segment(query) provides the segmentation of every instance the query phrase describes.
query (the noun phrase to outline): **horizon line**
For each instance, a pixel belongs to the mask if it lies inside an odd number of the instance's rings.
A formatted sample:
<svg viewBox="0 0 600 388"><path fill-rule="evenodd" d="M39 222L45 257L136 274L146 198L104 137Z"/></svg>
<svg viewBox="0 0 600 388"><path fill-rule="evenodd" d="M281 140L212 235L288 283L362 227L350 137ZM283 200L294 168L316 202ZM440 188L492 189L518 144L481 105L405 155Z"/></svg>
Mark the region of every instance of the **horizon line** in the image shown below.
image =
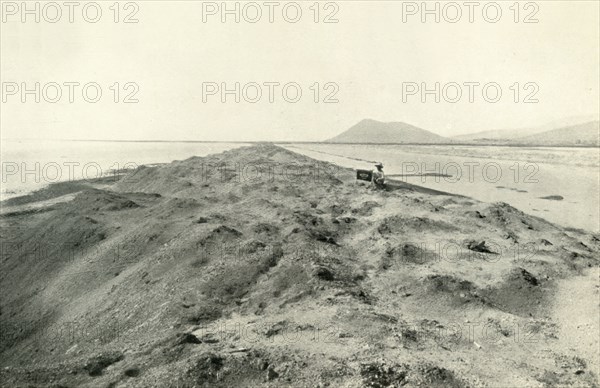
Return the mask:
<svg viewBox="0 0 600 388"><path fill-rule="evenodd" d="M25 138L21 139L15 138L0 138L3 141L54 141L77 142L100 142L123 143L208 143L251 144L269 143L276 144L317 144L340 145L407 145L440 146L448 145L457 146L506 147L529 147L552 148L600 148L600 145L586 144L577 145L573 144L554 145L513 143L495 143L491 142L485 143L463 142L465 141L430 143L409 142L403 143L394 143L388 142L384 143L362 142L342 142L294 140L277 141L273 140L232 141L222 140L158 140L154 139L150 140L136 140L130 139L126 140L118 139L59 139L37 138Z"/></svg>

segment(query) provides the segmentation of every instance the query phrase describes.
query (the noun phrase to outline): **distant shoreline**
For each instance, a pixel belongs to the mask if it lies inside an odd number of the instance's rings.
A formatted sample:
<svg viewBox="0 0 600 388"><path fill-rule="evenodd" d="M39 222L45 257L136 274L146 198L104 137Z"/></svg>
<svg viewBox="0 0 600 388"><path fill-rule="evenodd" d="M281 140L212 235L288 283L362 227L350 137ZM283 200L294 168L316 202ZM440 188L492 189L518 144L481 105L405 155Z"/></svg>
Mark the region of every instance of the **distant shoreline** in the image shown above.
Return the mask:
<svg viewBox="0 0 600 388"><path fill-rule="evenodd" d="M454 142L442 143L416 143L412 142L404 143L346 142L308 141L225 141L203 140L113 140L91 139L0 139L3 141L51 141L74 142L96 142L119 143L177 143L222 144L259 144L263 143L280 144L313 144L336 145L380 145L417 146L464 146L495 147L532 148L600 148L600 145L577 145L573 144L557 145L529 144L505 144L483 143Z"/></svg>

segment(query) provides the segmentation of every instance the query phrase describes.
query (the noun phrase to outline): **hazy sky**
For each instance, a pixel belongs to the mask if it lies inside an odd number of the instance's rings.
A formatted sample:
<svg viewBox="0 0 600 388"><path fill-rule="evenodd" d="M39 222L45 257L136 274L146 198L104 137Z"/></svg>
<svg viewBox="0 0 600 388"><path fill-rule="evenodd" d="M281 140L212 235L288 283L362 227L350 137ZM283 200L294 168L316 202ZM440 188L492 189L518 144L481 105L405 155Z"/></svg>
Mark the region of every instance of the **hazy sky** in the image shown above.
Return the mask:
<svg viewBox="0 0 600 388"><path fill-rule="evenodd" d="M527 7L521 1L518 24L514 20L513 1L499 2L503 14L497 24L485 21L482 14L483 2L473 11L473 23L469 22L468 7L461 6L462 16L455 24L444 20L444 2L440 3L441 23L435 23L433 14L422 24L419 14L402 16L411 6L400 1L339 1L320 5L319 22L315 24L313 2L299 2L303 17L295 24L282 19L283 1L274 10L274 23L269 23L268 7L257 1L264 15L256 24L245 21L242 6L240 24L230 15L224 24L219 15L203 15L203 5L210 12L210 3L189 1L137 1L136 23L122 23L122 19L136 9L122 5L116 24L110 2L99 2L103 15L96 24L84 21L81 7L74 9L74 23L68 23L68 8L62 7L62 17L56 24L45 21L43 13L39 24L30 15L24 24L4 1L1 28L1 74L6 102L1 105L2 138L217 140L322 140L337 134L364 118L407 122L446 136L481 130L535 126L566 117L599 114L599 1L541 1ZM255 82L261 85L262 97L256 104L243 100L236 104L233 94L222 104L220 94L202 96L203 84L224 82L232 90L236 81L242 86ZM460 84L463 95L456 104L443 100L436 104L433 94L423 104L420 93L403 97L403 84L414 83L433 89L436 82L443 86L454 82ZM32 90L36 81L45 86L48 100L54 98L56 88L50 82L61 84L62 98L56 103L46 102L43 93L38 104L30 94L23 103L20 90L11 95L13 85L24 83ZM99 103L89 103L83 100L81 86L75 87L74 102L69 103L67 82L97 83L103 92ZM499 103L484 100L481 86L475 87L472 104L464 82L497 83L503 91ZM300 86L303 94L296 104L283 100L282 85L293 82ZM137 103L126 104L122 101L134 88L123 89L127 82L138 84ZM336 103L322 102L335 86L324 89L326 83L337 84ZM266 82L278 82L270 104ZM120 83L119 103L110 88L116 81ZM323 19L334 11L338 23L322 23ZM319 103L314 103L314 83L320 84ZM450 84L446 90L448 99L455 98L456 88ZM523 23L524 18L534 12L538 23ZM519 103L514 101L514 83L519 82ZM533 91L538 103L522 102ZM246 87L248 99L255 98L255 87ZM246 7L246 17L254 18L256 8ZM456 9L446 6L447 18L454 18ZM495 19L495 8L487 8L487 17ZM288 6L287 16L294 19L295 7ZM55 10L47 9L47 18L54 18ZM287 98L294 99L294 89L288 89ZM495 98L495 90L489 88L487 97ZM94 8L87 10L89 18L95 18ZM94 89L88 89L88 97L94 98Z"/></svg>

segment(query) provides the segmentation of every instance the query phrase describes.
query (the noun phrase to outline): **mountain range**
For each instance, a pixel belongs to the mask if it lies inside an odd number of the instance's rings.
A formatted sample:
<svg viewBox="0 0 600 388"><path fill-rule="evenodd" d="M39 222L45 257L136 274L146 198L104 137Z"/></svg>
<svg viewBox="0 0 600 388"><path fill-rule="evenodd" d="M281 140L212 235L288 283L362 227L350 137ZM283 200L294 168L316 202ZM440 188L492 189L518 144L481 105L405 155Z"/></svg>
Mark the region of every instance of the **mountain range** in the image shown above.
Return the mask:
<svg viewBox="0 0 600 388"><path fill-rule="evenodd" d="M349 129L329 140L327 142L340 143L423 143L447 143L451 140L421 128L402 122L382 122L370 119L364 119Z"/></svg>
<svg viewBox="0 0 600 388"><path fill-rule="evenodd" d="M538 127L515 129L491 130L449 137L444 137L429 131L404 122L383 122L371 119L365 119L338 135L326 141L332 143L390 144L404 143L409 144L462 144L466 143L481 144L495 144L539 146L600 146L600 121L588 116L581 116L557 121Z"/></svg>

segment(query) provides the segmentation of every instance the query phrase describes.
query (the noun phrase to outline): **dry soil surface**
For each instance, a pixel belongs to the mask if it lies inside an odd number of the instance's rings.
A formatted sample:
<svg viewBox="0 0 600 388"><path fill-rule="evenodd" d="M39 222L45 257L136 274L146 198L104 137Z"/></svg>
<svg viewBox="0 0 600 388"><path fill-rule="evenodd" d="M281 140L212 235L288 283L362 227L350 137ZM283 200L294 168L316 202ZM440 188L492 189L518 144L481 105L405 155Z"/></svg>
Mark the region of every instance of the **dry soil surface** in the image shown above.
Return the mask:
<svg viewBox="0 0 600 388"><path fill-rule="evenodd" d="M2 256L0 321L2 329L0 382L2 386L111 387L226 387L237 386L352 387L599 387L599 236L579 230L566 229L521 212L504 203L487 203L393 182L383 191L356 181L354 171L314 160L266 143L153 167L142 167L113 182L73 182L3 205L1 218Z"/></svg>

